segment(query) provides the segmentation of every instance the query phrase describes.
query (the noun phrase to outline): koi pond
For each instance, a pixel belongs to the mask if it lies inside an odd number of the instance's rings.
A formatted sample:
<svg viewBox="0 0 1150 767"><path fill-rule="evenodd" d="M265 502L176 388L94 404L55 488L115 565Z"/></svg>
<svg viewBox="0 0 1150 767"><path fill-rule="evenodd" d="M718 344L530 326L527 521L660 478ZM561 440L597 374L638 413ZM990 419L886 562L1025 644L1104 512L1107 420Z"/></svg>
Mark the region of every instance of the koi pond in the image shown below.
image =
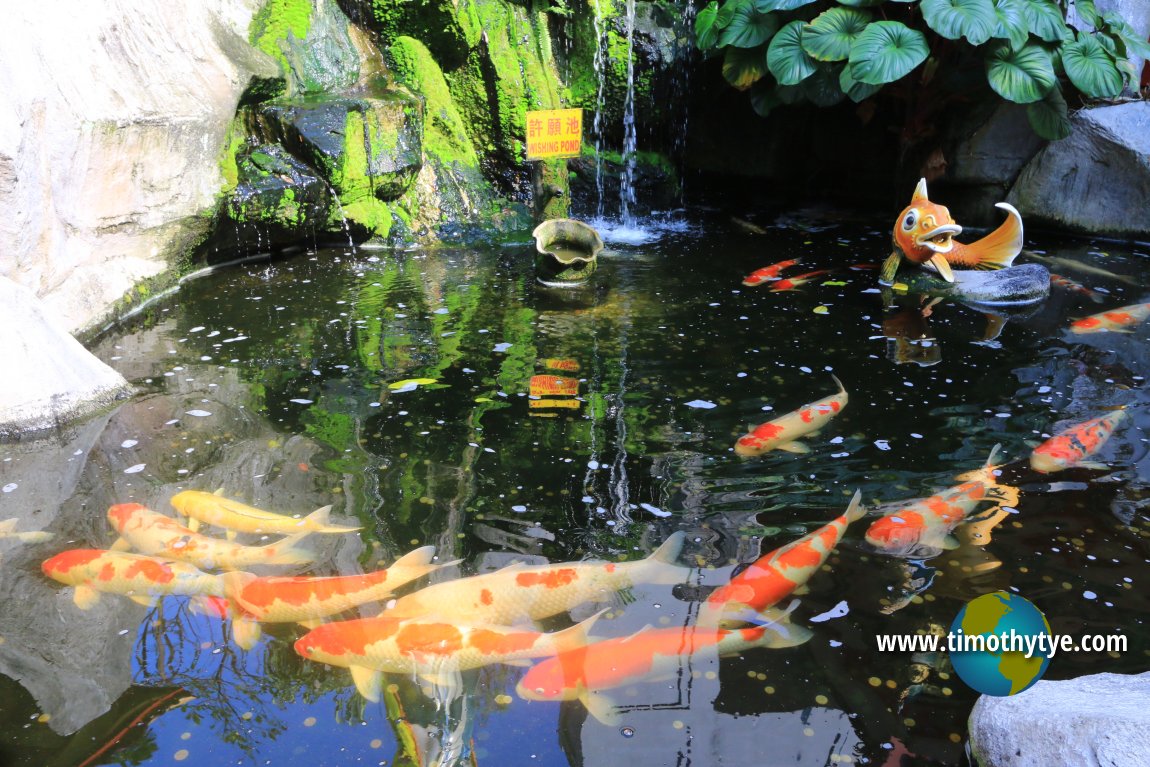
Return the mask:
<svg viewBox="0 0 1150 767"><path fill-rule="evenodd" d="M7 765L583 765L966 764L967 717L978 695L956 675L945 652L878 651L879 635L945 634L960 609L975 596L1008 589L1038 605L1056 634L1124 635L1126 651L1058 653L1044 679L1149 669L1150 545L1146 376L1150 375L1150 323L1083 335L1069 331L1073 320L1148 300L1148 248L1027 235L1027 256L1056 273L1048 299L1027 308L987 308L879 289L876 267L889 254L890 226L781 217L757 233L701 212L697 221L649 224L658 238L641 246L609 242L589 283L574 290L536 284L530 241L488 250L387 251L338 247L234 266L194 279L102 336L93 350L139 388L119 409L41 442L0 445L0 520L20 519L0 535L0 763ZM119 537L106 512L115 504L136 504L175 518L172 497L189 489L296 517L331 504L330 524L359 530L307 535L291 544L306 555L247 567L257 576L368 574L426 546L425 575L395 590L398 598L484 572L556 574L540 565L565 562L572 579L632 567L632 584L603 580L588 596L513 624L529 640L565 642L618 638L610 665L635 667L609 690L579 683L538 695L520 682L547 659L423 667L373 678L300 654L317 621L307 616L245 628L219 593L134 599L50 580L44 562L72 549L110 549ZM842 516L857 489L868 512L774 609L761 640L641 658L645 639L692 624L742 567ZM864 534L878 516L958 485L959 475L983 469L997 444L997 482L1018 492L1009 502L981 504L935 546L877 549ZM734 443L754 427L838 392L837 376L850 402L799 446L743 457ZM1087 464L1045 474L1030 467L1032 450L1063 428L1118 411L1126 416ZM441 626L477 624L465 595L440 586L419 608ZM754 270L793 258L794 289L779 281L743 285ZM325 620L380 616L387 596ZM280 537L241 531L235 542L263 546ZM223 529L204 524L198 532L225 540ZM512 591L524 580L491 580Z"/></svg>

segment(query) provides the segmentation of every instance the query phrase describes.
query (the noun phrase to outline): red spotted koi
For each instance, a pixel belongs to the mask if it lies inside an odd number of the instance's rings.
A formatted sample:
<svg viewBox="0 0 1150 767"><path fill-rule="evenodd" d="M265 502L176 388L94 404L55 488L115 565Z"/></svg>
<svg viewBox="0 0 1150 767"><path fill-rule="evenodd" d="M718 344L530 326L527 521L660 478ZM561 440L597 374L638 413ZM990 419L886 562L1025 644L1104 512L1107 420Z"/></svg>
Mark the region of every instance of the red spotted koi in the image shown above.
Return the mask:
<svg viewBox="0 0 1150 767"><path fill-rule="evenodd" d="M837 271L829 268L816 270L799 275L792 278L782 279L775 282L770 288L770 292L781 292L795 289L815 279L816 277Z"/></svg>
<svg viewBox="0 0 1150 767"><path fill-rule="evenodd" d="M113 505L107 512L109 522L127 544L145 554L161 556L188 562L202 568L236 570L258 565L293 565L308 564L314 561L314 554L300 545L301 540L312 533L303 532L264 546L247 546L198 534L168 517L135 503Z"/></svg>
<svg viewBox="0 0 1150 767"><path fill-rule="evenodd" d="M1126 306L1106 311L1074 321L1069 328L1070 332L1076 334L1084 334L1100 332L1133 332L1133 326L1143 322L1150 314L1150 303L1140 303Z"/></svg>
<svg viewBox="0 0 1150 767"><path fill-rule="evenodd" d="M379 701L381 672L416 674L435 681L450 673L501 663L518 665L526 659L550 656L584 646L589 642L587 632L600 613L564 631L548 633L496 625L468 625L456 620L401 619L385 616L329 623L315 628L294 643L295 649L303 658L349 669L360 693L369 701Z"/></svg>
<svg viewBox="0 0 1150 767"><path fill-rule="evenodd" d="M690 570L675 563L682 548L685 534L680 531L672 535L646 559L630 562L572 562L537 566L511 565L495 572L437 583L401 597L386 608L384 615L391 617L418 618L426 616L441 616L465 622L511 625L524 620L539 620L565 612L584 602L605 600L617 591L638 583L674 584L684 582Z"/></svg>
<svg viewBox="0 0 1150 767"><path fill-rule="evenodd" d="M1091 468L1109 468L1104 465L1085 461L1085 459L1097 453L1109 439L1117 427L1126 417L1125 410L1117 410L1106 415L1067 427L1035 448L1030 457L1029 462L1032 469L1042 473L1050 473L1076 466Z"/></svg>
<svg viewBox="0 0 1150 767"><path fill-rule="evenodd" d="M185 596L220 597L224 594L223 583L219 576L207 574L187 563L126 552L92 549L71 549L52 557L42 563L42 570L48 577L75 588L74 603L85 611L95 605L101 592L123 595L143 604L153 604L158 597L178 595Z"/></svg>
<svg viewBox="0 0 1150 767"><path fill-rule="evenodd" d="M198 531L200 523L226 528L230 538L237 532L289 535L302 532L333 533L353 532L361 528L333 525L327 521L332 506L325 506L300 519L263 510L224 497L220 494L189 490L178 493L170 500L177 513L189 518L188 528L194 532Z"/></svg>
<svg viewBox="0 0 1150 767"><path fill-rule="evenodd" d="M1105 300L1102 294L1083 285L1065 276L1054 273L1050 273L1050 281L1054 285L1079 294L1084 296L1096 303L1100 303Z"/></svg>
<svg viewBox="0 0 1150 767"><path fill-rule="evenodd" d="M912 197L911 204L901 212L893 228L893 251L881 268L880 281L886 284L892 284L903 257L914 264L926 266L933 269L949 282L954 282L952 267L975 269L997 269L1010 266L1021 250L1023 243L1023 228L1021 216L1014 207L1004 202L995 205L1007 212L1008 218L999 228L974 243L964 244L952 239L962 232L962 227L955 223L946 207L931 202L928 198L926 182L924 177L919 182Z"/></svg>
<svg viewBox="0 0 1150 767"><path fill-rule="evenodd" d="M742 284L746 286L758 286L765 282L770 281L778 280L782 271L799 263L799 259L788 259L756 270L743 279Z"/></svg>
<svg viewBox="0 0 1150 767"><path fill-rule="evenodd" d="M739 456L755 456L777 449L798 453L809 453L809 447L798 441L799 437L818 430L845 407L848 401L848 392L836 376L831 376L840 389L837 393L807 405L756 427L736 441L734 449Z"/></svg>

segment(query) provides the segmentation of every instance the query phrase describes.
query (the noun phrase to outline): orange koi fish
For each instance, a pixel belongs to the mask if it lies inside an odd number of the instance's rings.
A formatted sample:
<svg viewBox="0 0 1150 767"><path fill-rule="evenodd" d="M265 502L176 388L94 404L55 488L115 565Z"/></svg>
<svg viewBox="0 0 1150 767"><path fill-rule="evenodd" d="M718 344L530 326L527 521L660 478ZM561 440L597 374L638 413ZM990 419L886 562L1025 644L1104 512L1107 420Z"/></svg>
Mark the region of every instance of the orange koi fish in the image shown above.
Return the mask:
<svg viewBox="0 0 1150 767"><path fill-rule="evenodd" d="M1069 328L1070 332L1076 334L1083 334L1101 332L1133 332L1132 326L1142 322L1150 315L1150 303L1140 303L1126 306L1106 311L1074 321Z"/></svg>
<svg viewBox="0 0 1150 767"><path fill-rule="evenodd" d="M1035 448L1030 457L1030 465L1033 470L1043 473L1050 473L1077 466L1088 468L1108 468L1105 464L1090 462L1084 460L1099 451L1126 416L1125 410L1117 410L1106 415L1067 427Z"/></svg>
<svg viewBox="0 0 1150 767"><path fill-rule="evenodd" d="M971 244L959 243L952 238L961 233L962 227L955 223L946 207L930 202L927 193L926 179L922 178L918 183L909 206L902 211L893 228L893 252L884 263L880 275L880 282L891 285L903 257L915 264L931 267L950 283L954 281L952 267L979 269L997 269L1010 266L1023 246L1023 229L1021 216L1015 208L1003 201L995 205L1007 212L1008 218L1000 227L983 238Z"/></svg>
<svg viewBox="0 0 1150 767"><path fill-rule="evenodd" d="M435 547L425 546L408 553L394 562L390 567L366 574L324 577L258 577L250 573L239 571L223 574L225 592L231 603L233 616L233 638L242 649L251 649L262 634L258 623L300 622L313 627L322 619L364 604L388 598L400 587L440 568L459 563L432 564Z"/></svg>
<svg viewBox="0 0 1150 767"><path fill-rule="evenodd" d="M295 518L266 511L223 497L219 492L183 491L172 497L171 502L178 513L189 519L188 529L197 532L201 523L227 528L229 541L238 532L289 535L301 532L334 533L353 532L362 528L333 525L328 522L331 505L323 507L302 518Z"/></svg>
<svg viewBox="0 0 1150 767"><path fill-rule="evenodd" d="M221 597L224 592L220 576L205 573L190 564L131 553L92 549L71 549L52 557L42 563L42 571L49 577L61 583L75 587L74 602L81 609L87 610L96 604L101 592L124 595L142 604L151 605L160 597L176 595L189 596Z"/></svg>
<svg viewBox="0 0 1150 767"><path fill-rule="evenodd" d="M615 724L614 702L602 691L642 681L658 681L682 672L693 656L713 653L719 656L735 655L753 647L781 648L802 644L812 636L807 629L783 623L786 614L779 613L776 623L732 630L697 626L658 628L647 627L630 636L594 642L541 661L528 670L517 685L517 692L522 699L559 701L579 699L594 717L605 724Z"/></svg>
<svg viewBox="0 0 1150 767"><path fill-rule="evenodd" d="M424 619L400 619L386 616L335 622L317 627L295 642L295 649L303 658L349 669L360 693L369 701L376 702L380 699L381 672L416 674L437 682L446 674L498 663L518 665L527 659L549 656L581 647L588 643L587 631L601 613L597 613L581 623L562 631L551 633L492 625L467 625L456 620L437 622Z"/></svg>
<svg viewBox="0 0 1150 767"><path fill-rule="evenodd" d="M757 456L776 448L796 453L808 453L810 448L798 441L799 437L817 431L844 408L848 401L848 394L840 380L832 374L833 379L840 389L837 393L812 403L756 427L736 441L734 448L736 454L742 456Z"/></svg>
<svg viewBox="0 0 1150 767"><path fill-rule="evenodd" d="M816 530L761 557L710 595L700 612L698 622L702 625L712 625L721 619L724 613L741 612L758 613L773 606L804 584L819 569L842 538L850 523L863 517L867 511L861 504L861 493L856 491L844 513L832 521Z"/></svg>
<svg viewBox="0 0 1150 767"><path fill-rule="evenodd" d="M0 540L13 540L25 543L38 543L50 540L54 537L53 533L45 531L17 531L16 527L19 521L17 518L11 518L0 523Z"/></svg>
<svg viewBox="0 0 1150 767"><path fill-rule="evenodd" d="M605 600L617 591L637 583L677 584L684 581L691 570L675 564L683 545L685 534L681 531L672 535L646 559L630 562L574 562L535 566L513 564L495 572L434 584L399 598L383 612L388 617L419 618L426 616L442 616L465 622L510 625L523 620L539 620L565 612L584 602Z"/></svg>
<svg viewBox="0 0 1150 767"><path fill-rule="evenodd" d="M963 483L930 497L910 502L888 513L870 525L865 535L866 542L891 555L902 556L957 548L960 542L950 533L982 502L991 502L999 506L1018 504L1018 493L1015 488L997 483L994 472L999 468L993 463L1001 447L996 444L982 468L957 476Z"/></svg>
<svg viewBox="0 0 1150 767"><path fill-rule="evenodd" d="M764 282L778 280L782 271L799 263L799 259L788 259L756 270L743 279L742 284L746 286L758 286Z"/></svg>
<svg viewBox="0 0 1150 767"><path fill-rule="evenodd" d="M113 505L107 512L109 522L127 544L145 554L162 556L187 562L206 569L242 569L257 565L296 565L313 563L314 555L299 544L311 532L302 532L265 546L247 546L198 534L168 517L135 503Z"/></svg>
<svg viewBox="0 0 1150 767"><path fill-rule="evenodd" d="M1103 302L1104 298L1102 294L1060 274L1050 273L1050 280L1053 285L1078 293L1097 303Z"/></svg>
<svg viewBox="0 0 1150 767"><path fill-rule="evenodd" d="M834 269L819 269L790 278L777 280L770 288L770 292L780 292L795 289L802 285L812 281L815 277L837 271Z"/></svg>

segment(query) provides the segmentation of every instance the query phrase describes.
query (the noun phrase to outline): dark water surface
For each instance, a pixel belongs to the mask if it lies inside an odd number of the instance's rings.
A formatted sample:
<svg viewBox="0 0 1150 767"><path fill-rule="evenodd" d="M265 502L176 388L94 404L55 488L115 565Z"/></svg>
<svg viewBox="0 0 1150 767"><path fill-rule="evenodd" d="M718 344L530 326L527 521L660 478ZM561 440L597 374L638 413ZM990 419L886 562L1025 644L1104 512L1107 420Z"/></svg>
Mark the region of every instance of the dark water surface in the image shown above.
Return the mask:
<svg viewBox="0 0 1150 767"><path fill-rule="evenodd" d="M754 235L720 220L665 231L655 244L608 247L589 287L562 292L534 284L529 247L404 253L332 250L232 268L195 280L97 343L95 351L139 387L139 395L112 413L45 444L0 446L0 519L20 516L19 530L47 530L51 542L0 541L0 765L199 764L346 765L761 765L900 764L963 764L967 717L977 695L951 672L947 656L877 652L875 634L945 630L969 598L1007 588L1035 602L1057 633L1125 634L1126 652L1058 654L1045 679L1150 669L1146 619L1150 552L1145 405L1150 323L1128 333L1068 334L1071 319L1150 298L1147 248L1029 238L1028 246L1134 278L1126 281L1051 268L1099 291L1099 301L1057 286L1042 306L1003 320L948 300L923 319L917 297L883 297L873 268L888 254L889 230L848 223L795 222ZM147 607L110 594L86 612L39 570L41 561L69 547L108 547L115 538L103 516L109 504L133 501L170 513L169 498L181 489L215 490L270 510L296 514L334 503L336 519L363 524L360 534L318 537L316 574L358 573L431 543L454 578L510 563L644 557L676 530L688 534L680 563L699 567L680 586L638 586L545 623L556 630L608 606L592 633L614 637L682 620L733 569L837 517L856 488L868 504L928 496L984 463L995 443L1003 445L1004 475L1023 495L986 542L919 559L894 558L869 549L858 521L803 594L792 618L815 634L805 645L693 661L668 678L612 690L620 719L602 725L579 704L524 701L514 691L524 668L500 665L463 673L452 687L393 674L382 703L364 703L345 670L305 661L291 647L304 630L292 624L269 626L253 651L234 646L228 621L197 612L181 597ZM834 392L833 371L851 394L847 409L807 442L813 450L742 459L731 448L747 428ZM1097 457L1112 467L1041 476L1025 460L1044 434L1124 405L1129 419ZM740 285L750 271L791 257L802 260L787 276L835 267L793 292ZM578 397L529 397L530 378L545 374L579 378ZM549 369L546 360L575 361L578 372Z"/></svg>

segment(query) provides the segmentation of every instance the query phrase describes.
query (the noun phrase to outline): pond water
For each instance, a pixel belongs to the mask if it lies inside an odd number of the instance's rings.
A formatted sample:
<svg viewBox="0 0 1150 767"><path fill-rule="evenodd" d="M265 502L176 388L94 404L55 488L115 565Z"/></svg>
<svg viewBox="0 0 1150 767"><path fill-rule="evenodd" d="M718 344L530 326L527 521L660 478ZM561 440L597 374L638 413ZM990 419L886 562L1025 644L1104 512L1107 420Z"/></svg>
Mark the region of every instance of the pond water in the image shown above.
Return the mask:
<svg viewBox="0 0 1150 767"><path fill-rule="evenodd" d="M945 653L878 652L875 635L945 631L968 599L1005 588L1034 601L1057 633L1125 634L1126 651L1059 654L1044 678L1150 669L1146 582L1150 557L1145 392L1150 323L1127 333L1069 334L1072 319L1147 299L1147 248L1029 236L1028 247L1111 273L1058 271L1097 293L1057 285L1038 308L994 315L947 299L924 312L920 298L879 292L875 266L888 254L888 226L786 217L756 234L716 215L667 228L645 245L610 244L590 285L574 291L534 283L529 243L490 250L312 252L234 267L192 281L97 341L93 350L140 388L118 410L41 443L0 446L0 519L20 517L18 530L51 532L51 541L0 538L0 762L7 765L200 764L345 765L556 765L901 764L964 764L967 716L978 695L954 674ZM800 595L789 619L814 635L802 645L687 657L671 673L609 691L616 716L604 724L579 702L527 701L515 693L526 668L495 664L433 683L409 674L388 675L380 702L365 702L345 669L302 659L292 646L308 629L272 623L249 651L231 642L231 622L179 596L145 606L108 593L86 611L40 570L42 561L70 547L109 547L116 538L104 514L111 504L134 502L171 514L171 496L184 489L216 491L265 509L296 515L332 503L334 521L363 526L359 533L310 536L317 564L278 572L330 575L373 571L418 546L433 545L441 562L461 560L431 576L435 581L495 570L512 562L635 561L683 530L682 583L639 584L543 622L554 631L608 608L590 630L595 637L624 637L648 626L682 626L736 567L814 530L840 514L857 488L868 505L929 496L985 462L1001 443L1002 481L1021 489L1020 501L959 537L959 549L892 556L873 550L862 535L873 518L857 521ZM834 373L849 392L849 405L807 442L811 452L738 457L733 444L749 428L835 392ZM1124 406L1129 417L1095 458L1110 466L1042 475L1027 468L1031 449L1059 428ZM755 268L799 258L787 277L829 268L792 291L740 284Z"/></svg>

